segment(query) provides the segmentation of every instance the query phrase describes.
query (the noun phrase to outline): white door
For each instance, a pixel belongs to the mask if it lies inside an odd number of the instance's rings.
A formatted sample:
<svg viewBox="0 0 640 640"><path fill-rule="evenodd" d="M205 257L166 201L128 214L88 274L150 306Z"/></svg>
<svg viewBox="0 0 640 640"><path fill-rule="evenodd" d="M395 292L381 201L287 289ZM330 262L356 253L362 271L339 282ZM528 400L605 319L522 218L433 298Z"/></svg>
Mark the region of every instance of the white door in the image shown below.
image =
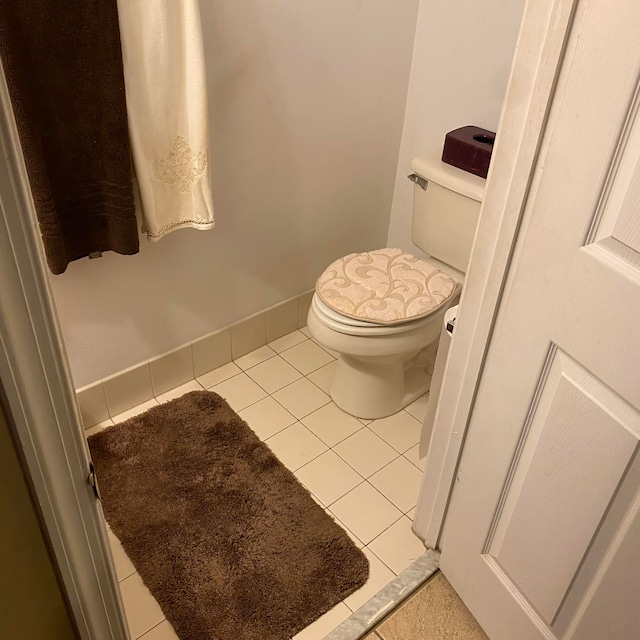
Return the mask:
<svg viewBox="0 0 640 640"><path fill-rule="evenodd" d="M640 640L640 297L640 3L636 0L579 0L573 20L517 242L481 378L442 539L441 568L492 640Z"/></svg>

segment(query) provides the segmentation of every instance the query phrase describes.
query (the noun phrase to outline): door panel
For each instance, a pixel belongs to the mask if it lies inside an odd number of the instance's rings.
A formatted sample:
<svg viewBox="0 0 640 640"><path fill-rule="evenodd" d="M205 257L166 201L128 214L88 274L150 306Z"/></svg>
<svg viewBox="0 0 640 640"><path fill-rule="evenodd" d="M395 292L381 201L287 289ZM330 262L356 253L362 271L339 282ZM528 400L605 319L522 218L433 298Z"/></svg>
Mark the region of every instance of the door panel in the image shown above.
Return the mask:
<svg viewBox="0 0 640 640"><path fill-rule="evenodd" d="M513 479L507 483L504 505L495 515L495 532L484 553L491 555L518 589L526 594L543 619L551 624L597 528L636 449L640 427L640 416L592 376L564 354L554 349L551 363L539 385L542 390L530 424L525 429L525 441L521 453L513 464ZM552 584L546 579L549 575L556 577Z"/></svg>
<svg viewBox="0 0 640 640"><path fill-rule="evenodd" d="M640 438L640 121L638 117L640 64L640 5L629 0L616 3L615 12L606 0L580 0L577 7L510 269L479 386L442 540L442 569L492 640L636 640L640 635L640 461L638 442Z"/></svg>

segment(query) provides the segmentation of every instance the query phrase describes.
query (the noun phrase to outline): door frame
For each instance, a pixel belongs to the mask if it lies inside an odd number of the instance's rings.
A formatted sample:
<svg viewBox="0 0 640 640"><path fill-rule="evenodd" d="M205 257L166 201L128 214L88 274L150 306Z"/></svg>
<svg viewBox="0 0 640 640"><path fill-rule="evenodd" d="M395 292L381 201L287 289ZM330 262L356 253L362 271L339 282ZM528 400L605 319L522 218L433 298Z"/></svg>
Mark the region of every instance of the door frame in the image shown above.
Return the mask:
<svg viewBox="0 0 640 640"><path fill-rule="evenodd" d="M527 0L499 126L477 231L443 379L420 491L413 529L429 548L437 548L441 542L441 536L464 442L503 290L529 193L532 175L538 156L575 12L579 0Z"/></svg>
<svg viewBox="0 0 640 640"><path fill-rule="evenodd" d="M130 640L101 508L87 480L90 458L51 293L44 254L38 231L34 207L4 74L0 64L0 275L0 379L4 397L0 399L8 411L10 424L41 518L42 528L79 636L83 640Z"/></svg>

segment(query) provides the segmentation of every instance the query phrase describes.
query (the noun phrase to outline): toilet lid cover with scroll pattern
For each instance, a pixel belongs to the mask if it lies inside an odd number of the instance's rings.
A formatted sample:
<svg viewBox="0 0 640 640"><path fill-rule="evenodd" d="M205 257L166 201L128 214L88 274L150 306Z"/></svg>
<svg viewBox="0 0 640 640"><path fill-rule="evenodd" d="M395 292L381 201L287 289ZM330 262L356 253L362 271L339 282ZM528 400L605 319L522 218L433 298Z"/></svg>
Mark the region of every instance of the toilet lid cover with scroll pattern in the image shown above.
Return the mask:
<svg viewBox="0 0 640 640"><path fill-rule="evenodd" d="M316 293L324 303L344 316L379 324L396 324L419 318L430 314L448 302L459 291L459 283L426 261L395 248L385 248L367 252L350 254L333 262L320 277L316 284Z"/></svg>

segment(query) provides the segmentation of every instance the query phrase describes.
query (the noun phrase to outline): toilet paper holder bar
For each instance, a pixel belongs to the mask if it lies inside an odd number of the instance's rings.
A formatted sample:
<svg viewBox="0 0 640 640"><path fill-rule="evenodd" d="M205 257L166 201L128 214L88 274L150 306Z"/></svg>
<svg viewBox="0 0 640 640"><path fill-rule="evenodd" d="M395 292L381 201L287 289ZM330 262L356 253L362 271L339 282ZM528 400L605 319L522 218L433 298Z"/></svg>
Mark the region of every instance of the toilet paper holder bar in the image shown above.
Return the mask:
<svg viewBox="0 0 640 640"><path fill-rule="evenodd" d="M428 185L428 181L424 178L418 175L418 174L413 173L408 176L407 176L409 180L416 184L421 188L426 191Z"/></svg>

